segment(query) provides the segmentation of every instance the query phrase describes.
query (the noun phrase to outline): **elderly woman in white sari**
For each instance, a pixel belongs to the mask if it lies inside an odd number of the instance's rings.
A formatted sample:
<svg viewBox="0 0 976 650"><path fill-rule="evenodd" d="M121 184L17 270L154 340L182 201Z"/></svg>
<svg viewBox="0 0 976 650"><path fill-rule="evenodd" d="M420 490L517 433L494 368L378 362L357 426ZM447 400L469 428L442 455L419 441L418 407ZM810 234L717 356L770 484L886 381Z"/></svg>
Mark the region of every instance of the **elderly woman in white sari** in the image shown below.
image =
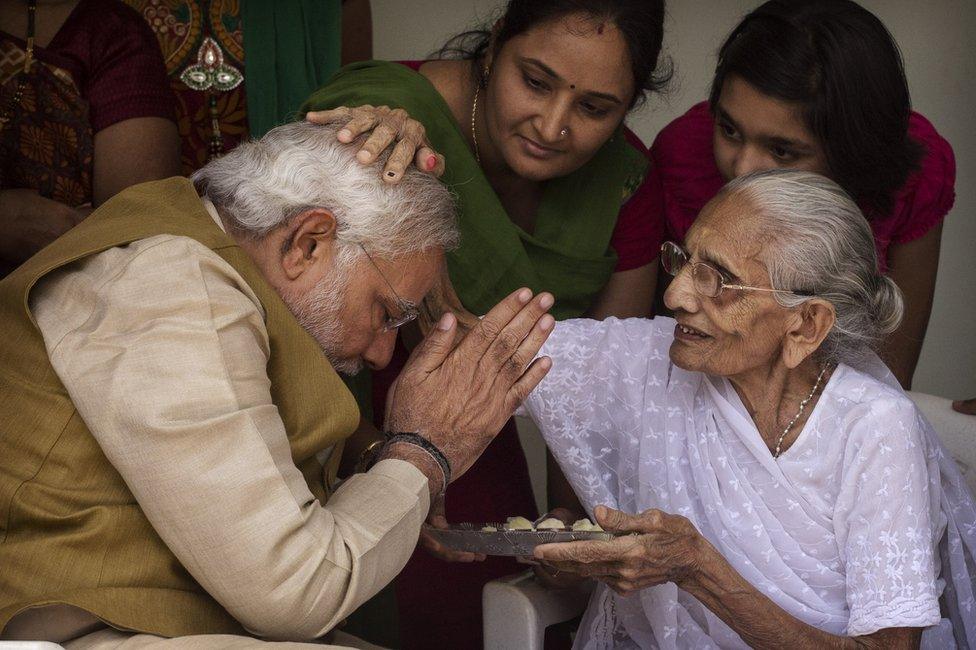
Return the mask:
<svg viewBox="0 0 976 650"><path fill-rule="evenodd" d="M682 246L664 244L661 261L674 277L664 299L676 318L560 322L542 352L553 359L553 369L525 404L588 512L607 530L631 533L609 541L542 545L535 555L549 571L595 577L599 582L580 627L576 648L887 647L976 647L976 509L958 471L930 427L870 348L899 322L903 306L897 287L879 272L870 228L854 203L831 181L811 173L776 171L735 179L703 210Z"/></svg>

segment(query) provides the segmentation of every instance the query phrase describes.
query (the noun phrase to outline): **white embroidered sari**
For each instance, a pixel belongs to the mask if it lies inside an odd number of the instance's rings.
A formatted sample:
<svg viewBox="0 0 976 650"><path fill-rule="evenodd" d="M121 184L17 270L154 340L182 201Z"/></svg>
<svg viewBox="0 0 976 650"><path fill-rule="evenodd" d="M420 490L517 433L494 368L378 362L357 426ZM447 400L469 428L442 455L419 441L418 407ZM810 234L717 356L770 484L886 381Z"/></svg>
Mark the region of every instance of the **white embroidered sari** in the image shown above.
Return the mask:
<svg viewBox="0 0 976 650"><path fill-rule="evenodd" d="M675 321L661 317L653 320L561 321L541 353L553 358L553 368L525 405L591 517L594 506L603 504L633 513L654 508L688 517L744 578L796 618L832 634L856 636L891 627L926 627L922 647L976 646L976 603L973 598L976 569L976 507L958 471L929 426L880 362L863 373L842 364L834 371L797 441L778 459L773 458L729 381L679 369L668 361ZM600 583L585 613L576 643L577 648L745 648L742 638L693 597L669 582L623 599Z"/></svg>

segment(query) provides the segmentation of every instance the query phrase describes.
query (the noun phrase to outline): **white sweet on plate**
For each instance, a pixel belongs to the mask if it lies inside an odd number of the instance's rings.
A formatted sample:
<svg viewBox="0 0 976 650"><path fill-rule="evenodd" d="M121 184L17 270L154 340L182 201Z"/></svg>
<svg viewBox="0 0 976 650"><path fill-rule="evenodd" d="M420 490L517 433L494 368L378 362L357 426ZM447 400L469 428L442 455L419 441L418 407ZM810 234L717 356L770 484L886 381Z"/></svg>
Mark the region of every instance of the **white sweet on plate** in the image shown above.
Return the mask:
<svg viewBox="0 0 976 650"><path fill-rule="evenodd" d="M505 526L505 530L533 530L532 522L526 518L521 516L514 517L508 517Z"/></svg>
<svg viewBox="0 0 976 650"><path fill-rule="evenodd" d="M565 524L560 520L556 518L547 518L538 524L536 527L537 530L561 530L565 528Z"/></svg>
<svg viewBox="0 0 976 650"><path fill-rule="evenodd" d="M578 532L603 532L602 527L592 522L587 518L583 518L573 523L572 530Z"/></svg>

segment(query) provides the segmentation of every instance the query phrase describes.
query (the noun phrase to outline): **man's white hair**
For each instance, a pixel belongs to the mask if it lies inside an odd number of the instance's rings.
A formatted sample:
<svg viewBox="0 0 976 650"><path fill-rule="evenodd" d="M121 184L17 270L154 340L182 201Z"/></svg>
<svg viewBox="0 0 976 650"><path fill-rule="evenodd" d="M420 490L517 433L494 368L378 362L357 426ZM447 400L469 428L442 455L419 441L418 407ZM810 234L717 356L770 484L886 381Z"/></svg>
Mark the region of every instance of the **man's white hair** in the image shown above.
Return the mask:
<svg viewBox="0 0 976 650"><path fill-rule="evenodd" d="M363 138L351 144L340 143L335 136L342 124L317 125L307 122L295 122L274 128L260 139L243 143L224 156L209 163L190 177L202 196L208 198L232 221L231 226L251 237L260 238L306 210L320 207L329 210L336 219L340 256L346 261L357 256L360 244L372 254L388 258L439 248L449 250L458 247L459 237L453 199L450 192L436 179L410 167L397 185L382 180L382 169L390 153L384 151L372 164L364 165L355 159Z"/></svg>
<svg viewBox="0 0 976 650"><path fill-rule="evenodd" d="M771 170L749 174L729 182L722 190L722 195L735 194L745 197L753 203L763 221L763 257L774 288L808 292L833 304L837 321L821 347L820 352L825 361L857 363L868 349L877 349L884 338L898 327L903 314L902 293L891 279L880 272L874 239L870 226L859 208L844 190L832 180L815 173L789 170ZM797 306L810 298L785 294L774 294L776 300L785 307Z"/></svg>

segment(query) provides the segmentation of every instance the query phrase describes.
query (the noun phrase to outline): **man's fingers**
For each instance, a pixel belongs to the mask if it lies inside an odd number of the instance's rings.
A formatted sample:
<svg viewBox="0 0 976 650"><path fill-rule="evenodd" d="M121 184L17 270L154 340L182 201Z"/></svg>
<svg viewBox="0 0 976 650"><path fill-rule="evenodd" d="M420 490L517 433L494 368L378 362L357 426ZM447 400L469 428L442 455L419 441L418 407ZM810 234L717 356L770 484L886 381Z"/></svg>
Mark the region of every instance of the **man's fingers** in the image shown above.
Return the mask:
<svg viewBox="0 0 976 650"><path fill-rule="evenodd" d="M531 290L524 288L512 293L491 309L469 333L461 343L459 347L462 353L473 363L477 363L493 345L513 320L519 319L519 325L506 333L506 344L511 347L508 356L514 353L523 338L554 302L552 294L542 293L533 299Z"/></svg>
<svg viewBox="0 0 976 650"><path fill-rule="evenodd" d="M456 551L445 547L435 540L427 533L421 531L420 540L421 545L430 553L439 559L449 562L463 562L467 563L486 560L486 555L475 553Z"/></svg>
<svg viewBox="0 0 976 650"><path fill-rule="evenodd" d="M536 322L527 335L522 338L514 352L512 352L503 366L506 380L514 384L522 375L535 358L553 330L556 321L550 314L543 314ZM511 336L510 340L514 340L521 333L516 330ZM504 335L498 338L501 343L507 340ZM511 329L516 321L509 325Z"/></svg>
<svg viewBox="0 0 976 650"><path fill-rule="evenodd" d="M443 362L454 348L454 339L457 320L453 313L447 312L442 315L437 324L411 354L408 364L416 364L419 370L425 373L434 372Z"/></svg>
<svg viewBox="0 0 976 650"><path fill-rule="evenodd" d="M552 367L552 360L548 357L542 357L535 360L509 390L507 397L506 408L513 412L523 403Z"/></svg>
<svg viewBox="0 0 976 650"><path fill-rule="evenodd" d="M486 366L490 371L501 369L506 380L514 382L539 351L551 331L555 320L545 312L554 304L551 294L543 293L530 302L500 331L483 356L489 362Z"/></svg>

